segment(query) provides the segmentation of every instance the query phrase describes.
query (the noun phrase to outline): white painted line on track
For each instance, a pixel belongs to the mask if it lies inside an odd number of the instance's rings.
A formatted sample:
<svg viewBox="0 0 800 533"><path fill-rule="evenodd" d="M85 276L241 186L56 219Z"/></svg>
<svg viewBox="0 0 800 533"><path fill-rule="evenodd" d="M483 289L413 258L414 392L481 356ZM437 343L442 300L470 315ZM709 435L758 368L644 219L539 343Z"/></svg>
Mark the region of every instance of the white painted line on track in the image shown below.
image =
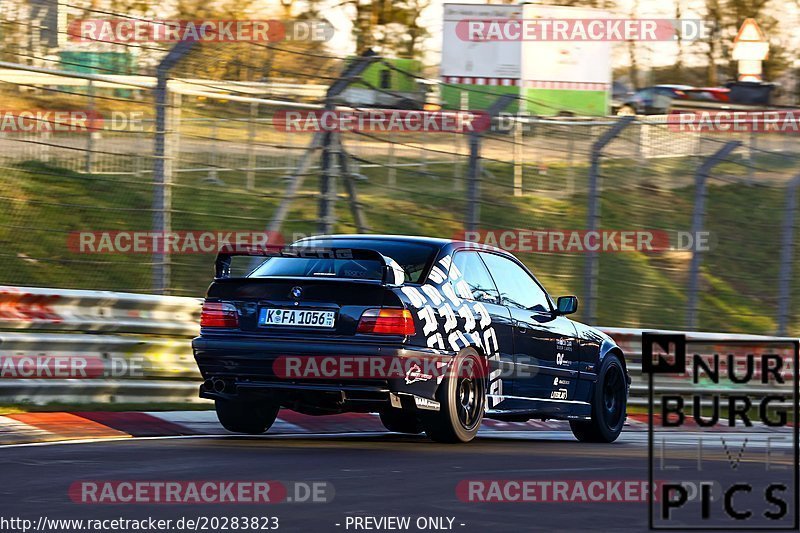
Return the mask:
<svg viewBox="0 0 800 533"><path fill-rule="evenodd" d="M159 440L202 439L218 438L248 440L286 440L292 438L317 438L324 439L350 437L390 435L390 432L355 432L351 433L312 433L250 435L242 434L230 434L182 435L133 437L128 436L122 437L103 437L57 441L9 444L0 445L0 449L43 446L121 442L129 442Z"/></svg>

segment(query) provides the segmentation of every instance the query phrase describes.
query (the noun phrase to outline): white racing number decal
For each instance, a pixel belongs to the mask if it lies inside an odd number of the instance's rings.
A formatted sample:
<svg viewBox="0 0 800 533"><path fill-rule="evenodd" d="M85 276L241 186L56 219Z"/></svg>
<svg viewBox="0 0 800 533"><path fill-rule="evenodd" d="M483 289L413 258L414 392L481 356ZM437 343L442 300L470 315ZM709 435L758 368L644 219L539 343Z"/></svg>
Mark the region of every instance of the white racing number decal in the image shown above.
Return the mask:
<svg viewBox="0 0 800 533"><path fill-rule="evenodd" d="M487 356L490 368L494 365L496 369L489 374L487 408L493 408L504 400L500 364L500 352L498 338L492 325L491 315L483 303L470 300L471 294L469 287L458 268L453 264L451 256L445 256L431 269L428 282L418 288L405 286L401 290L416 310L417 318L422 324L422 332L426 339L426 345L431 348L457 352L466 346L475 345L482 349ZM436 382L441 382L441 372Z"/></svg>

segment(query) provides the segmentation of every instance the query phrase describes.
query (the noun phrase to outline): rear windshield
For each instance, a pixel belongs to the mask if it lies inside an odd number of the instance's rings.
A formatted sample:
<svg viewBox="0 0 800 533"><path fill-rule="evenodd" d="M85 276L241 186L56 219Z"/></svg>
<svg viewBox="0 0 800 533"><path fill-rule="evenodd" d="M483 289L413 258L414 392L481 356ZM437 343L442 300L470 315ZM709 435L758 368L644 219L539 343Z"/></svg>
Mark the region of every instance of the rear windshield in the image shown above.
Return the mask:
<svg viewBox="0 0 800 533"><path fill-rule="evenodd" d="M313 277L322 278L329 277L374 280L382 280L381 262L370 260L330 259L291 257L273 257L261 264L250 276L255 277ZM435 258L436 246L419 243L396 241L336 239L338 240L315 240L309 246L324 248L347 248L375 250L395 261L405 271L405 282L417 284Z"/></svg>

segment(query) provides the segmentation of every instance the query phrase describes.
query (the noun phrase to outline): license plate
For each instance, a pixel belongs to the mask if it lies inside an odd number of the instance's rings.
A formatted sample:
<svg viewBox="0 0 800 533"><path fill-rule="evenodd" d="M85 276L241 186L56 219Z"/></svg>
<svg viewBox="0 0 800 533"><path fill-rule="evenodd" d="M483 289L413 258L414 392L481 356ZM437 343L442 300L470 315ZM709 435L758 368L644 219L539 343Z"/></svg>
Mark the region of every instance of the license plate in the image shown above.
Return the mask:
<svg viewBox="0 0 800 533"><path fill-rule="evenodd" d="M330 328L334 327L335 317L335 311L325 311L294 309L261 308L258 324L262 326L280 326L311 327Z"/></svg>

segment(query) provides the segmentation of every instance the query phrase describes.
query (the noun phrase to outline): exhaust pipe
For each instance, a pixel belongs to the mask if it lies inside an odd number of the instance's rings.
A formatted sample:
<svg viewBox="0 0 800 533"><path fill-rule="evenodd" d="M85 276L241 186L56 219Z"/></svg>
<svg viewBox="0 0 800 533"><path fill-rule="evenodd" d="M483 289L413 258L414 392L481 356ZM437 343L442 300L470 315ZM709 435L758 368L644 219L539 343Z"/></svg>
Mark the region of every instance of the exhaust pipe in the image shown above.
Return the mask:
<svg viewBox="0 0 800 533"><path fill-rule="evenodd" d="M203 383L203 389L206 391L210 391L214 390L214 384L212 379L205 379Z"/></svg>
<svg viewBox="0 0 800 533"><path fill-rule="evenodd" d="M226 384L225 381L218 379L214 379L213 382L213 388L215 392L220 393L224 392L226 388Z"/></svg>

